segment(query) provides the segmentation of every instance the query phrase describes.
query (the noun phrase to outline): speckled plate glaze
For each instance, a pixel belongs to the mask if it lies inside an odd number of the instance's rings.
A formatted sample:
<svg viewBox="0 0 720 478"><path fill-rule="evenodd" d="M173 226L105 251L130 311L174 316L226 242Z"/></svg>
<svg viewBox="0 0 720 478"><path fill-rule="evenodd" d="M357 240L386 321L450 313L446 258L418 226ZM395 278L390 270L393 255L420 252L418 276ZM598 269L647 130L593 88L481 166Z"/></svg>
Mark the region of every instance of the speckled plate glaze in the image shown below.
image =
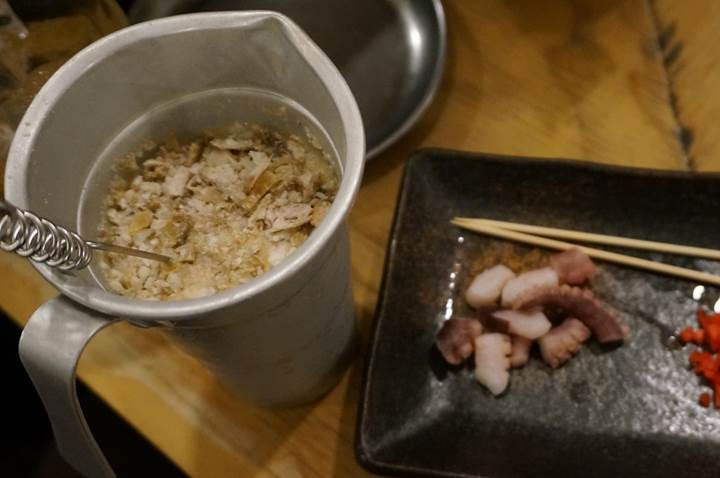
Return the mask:
<svg viewBox="0 0 720 478"><path fill-rule="evenodd" d="M692 322L700 302L712 308L719 296L716 289L705 290L690 282L605 264L591 285L596 294L618 309L634 332L622 347L604 348L592 343L563 368L552 372L536 355L527 366L512 373L509 392L496 399L474 381L470 368L447 367L433 346L434 335L445 318L469 312L461 296L474 272L500 261L519 271L540 264L549 252L459 230L448 223L453 216L475 216L717 248L720 243L720 177L601 166L587 163L504 157L424 149L414 155L408 163L397 208L365 374L355 447L359 461L373 472L395 475L513 477L720 477L720 412L696 405L701 386L687 366L688 349L671 350L667 341L673 331ZM720 263L621 250L619 251L720 274Z"/></svg>

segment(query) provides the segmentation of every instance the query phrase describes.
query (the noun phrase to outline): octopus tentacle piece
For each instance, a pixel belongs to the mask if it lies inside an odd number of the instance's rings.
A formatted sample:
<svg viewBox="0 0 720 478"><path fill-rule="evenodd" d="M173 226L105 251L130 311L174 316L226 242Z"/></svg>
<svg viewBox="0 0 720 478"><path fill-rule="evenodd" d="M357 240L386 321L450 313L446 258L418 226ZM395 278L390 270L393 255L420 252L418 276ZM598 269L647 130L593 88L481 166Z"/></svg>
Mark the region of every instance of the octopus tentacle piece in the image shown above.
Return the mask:
<svg viewBox="0 0 720 478"><path fill-rule="evenodd" d="M506 283L515 276L512 270L503 265L497 265L487 269L475 276L467 290L465 296L467 303L474 308L480 308L494 305L497 302Z"/></svg>
<svg viewBox="0 0 720 478"><path fill-rule="evenodd" d="M506 308L511 306L517 298L527 292L541 287L556 286L560 283L557 273L549 267L539 269L533 270L524 273L508 281L502 291L501 300L502 306Z"/></svg>
<svg viewBox="0 0 720 478"><path fill-rule="evenodd" d="M493 395L499 395L507 388L509 381L510 356L512 349L510 337L504 334L496 333L490 333L479 336L475 340L475 376L478 382L488 388Z"/></svg>
<svg viewBox="0 0 720 478"><path fill-rule="evenodd" d="M567 318L560 326L556 327L539 339L539 343L541 355L544 361L553 368L556 368L568 361L571 357L579 351L583 344L590 336L590 331L580 320L573 318Z"/></svg>
<svg viewBox="0 0 720 478"><path fill-rule="evenodd" d="M577 248L573 248L557 254L553 254L549 259L549 266L557 273L560 284L578 285L582 284L594 275L598 270L588 255Z"/></svg>
<svg viewBox="0 0 720 478"><path fill-rule="evenodd" d="M453 318L444 322L442 327L437 334L435 341L437 347L446 361L451 364L455 365L459 365L472 355L474 348L474 341L482 332L482 326L478 320L467 318Z"/></svg>
<svg viewBox="0 0 720 478"><path fill-rule="evenodd" d="M533 340L519 336L512 336L512 349L510 359L510 363L513 368L521 367L525 365L529 359L530 350Z"/></svg>
<svg viewBox="0 0 720 478"><path fill-rule="evenodd" d="M533 340L538 338L547 333L551 327L551 323L540 308L529 310L504 310L491 313L491 318L502 323L506 326L502 328L509 333L527 338Z"/></svg>
<svg viewBox="0 0 720 478"><path fill-rule="evenodd" d="M514 309L525 309L535 307L540 307L564 310L567 315L575 317L584 323L592 332L600 343L604 343L622 341L629 333L629 328L620 320L615 311L598 299L588 290L566 285L561 286L536 288L529 291L516 299L513 304Z"/></svg>

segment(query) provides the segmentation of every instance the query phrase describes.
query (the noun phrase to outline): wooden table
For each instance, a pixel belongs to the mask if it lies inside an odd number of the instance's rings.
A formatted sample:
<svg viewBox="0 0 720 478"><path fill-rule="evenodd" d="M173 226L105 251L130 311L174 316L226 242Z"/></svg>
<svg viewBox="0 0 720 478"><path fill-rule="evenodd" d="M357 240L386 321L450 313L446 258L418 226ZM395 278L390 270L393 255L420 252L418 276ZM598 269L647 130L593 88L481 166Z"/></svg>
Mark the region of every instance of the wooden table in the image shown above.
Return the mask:
<svg viewBox="0 0 720 478"><path fill-rule="evenodd" d="M396 195L405 159L416 148L432 146L507 154L573 158L599 162L661 168L706 171L720 169L720 64L717 46L720 35L720 3L710 0L466 0L446 1L449 42L447 74L435 102L420 124L405 139L368 165L362 191L351 218L354 290L358 316L365 338L373 315ZM330 394L313 406L287 411L264 411L236 399L196 361L169 343L159 332L118 324L102 332L85 351L80 368L81 379L191 476L296 477L350 477L369 476L355 462L352 449L362 356L358 357L341 382ZM0 257L0 305L20 326L38 305L56 293L25 261L4 253Z"/></svg>

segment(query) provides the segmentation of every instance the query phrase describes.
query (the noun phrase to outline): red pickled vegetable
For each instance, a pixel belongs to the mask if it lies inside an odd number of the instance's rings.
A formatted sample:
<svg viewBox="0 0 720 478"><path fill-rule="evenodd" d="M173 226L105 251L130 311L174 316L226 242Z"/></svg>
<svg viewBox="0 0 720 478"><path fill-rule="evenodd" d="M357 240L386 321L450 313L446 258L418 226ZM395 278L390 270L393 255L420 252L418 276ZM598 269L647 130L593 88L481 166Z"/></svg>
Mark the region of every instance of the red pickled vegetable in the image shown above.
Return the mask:
<svg viewBox="0 0 720 478"><path fill-rule="evenodd" d="M688 327L682 331L679 336L680 339L683 344L694 343L700 345L704 342L705 338L705 331L701 329L693 329L692 327Z"/></svg>
<svg viewBox="0 0 720 478"><path fill-rule="evenodd" d="M699 309L697 314L698 322L698 323L702 329L706 328L709 324L713 322L713 316L705 311L703 308Z"/></svg>
<svg viewBox="0 0 720 478"><path fill-rule="evenodd" d="M685 344L689 343L693 341L694 333L694 329L690 327L688 327L682 331L679 335L679 337L682 343Z"/></svg>
<svg viewBox="0 0 720 478"><path fill-rule="evenodd" d="M699 396L699 404L704 407L707 408L709 407L710 401L711 398L709 393L705 392Z"/></svg>
<svg viewBox="0 0 720 478"><path fill-rule="evenodd" d="M720 351L720 324L713 322L704 328L705 332L705 343L711 351L716 352Z"/></svg>
<svg viewBox="0 0 720 478"><path fill-rule="evenodd" d="M700 309L697 314L697 318L700 328L687 327L679 333L679 339L684 344L694 344L699 347L690 353L689 361L693 371L699 376L703 377L713 389L714 395L713 405L716 409L720 409L720 314L716 314ZM698 403L704 407L709 407L711 399L710 393L704 392L699 396Z"/></svg>
<svg viewBox="0 0 720 478"><path fill-rule="evenodd" d="M695 373L702 376L711 382L714 379L717 372L717 363L713 355L707 352L696 351L691 352L689 359Z"/></svg>

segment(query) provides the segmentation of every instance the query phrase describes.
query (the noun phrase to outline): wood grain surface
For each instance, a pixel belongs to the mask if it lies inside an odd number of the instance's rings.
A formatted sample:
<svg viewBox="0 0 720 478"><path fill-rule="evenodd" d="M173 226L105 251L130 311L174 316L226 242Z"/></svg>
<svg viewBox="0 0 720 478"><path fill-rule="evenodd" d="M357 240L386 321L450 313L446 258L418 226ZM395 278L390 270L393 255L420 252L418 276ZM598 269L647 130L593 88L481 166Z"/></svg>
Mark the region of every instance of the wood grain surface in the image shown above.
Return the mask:
<svg viewBox="0 0 720 478"><path fill-rule="evenodd" d="M389 231L404 161L413 150L426 146L543 157L558 157L667 169L719 170L720 125L713 122L720 112L720 99L714 87L720 82L720 63L715 43L720 39L720 4L707 0L676 2L669 0L457 0L445 2L449 36L447 72L435 102L416 128L396 145L369 164L360 196L350 218L354 289L358 319L366 340L378 292ZM246 476L251 477L358 477L370 475L356 464L352 450L362 353L337 387L314 406L276 412L260 409L236 399L197 362L167 341L160 331L139 329L119 323L101 332L88 348L81 361L80 378L192 477ZM4 253L0 257L0 306L22 325L37 306L55 293L23 260Z"/></svg>
<svg viewBox="0 0 720 478"><path fill-rule="evenodd" d="M676 116L682 146L686 154L689 168L700 171L720 170L720 121L720 100L716 91L720 83L720 63L715 45L720 38L720 3L702 0L692 0L684 2L674 2L670 0L657 0L649 4L655 19L668 84L672 93L671 104Z"/></svg>

